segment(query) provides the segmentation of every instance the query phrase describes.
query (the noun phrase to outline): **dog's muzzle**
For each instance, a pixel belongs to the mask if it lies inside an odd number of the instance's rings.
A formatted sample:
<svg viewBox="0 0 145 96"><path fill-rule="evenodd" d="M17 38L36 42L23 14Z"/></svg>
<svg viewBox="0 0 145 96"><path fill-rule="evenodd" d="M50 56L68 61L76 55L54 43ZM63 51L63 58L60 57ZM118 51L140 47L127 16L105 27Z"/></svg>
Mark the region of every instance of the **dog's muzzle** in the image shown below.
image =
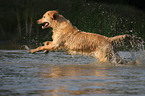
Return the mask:
<svg viewBox="0 0 145 96"><path fill-rule="evenodd" d="M44 29L48 27L49 25L49 23L48 22L44 22L42 25L42 29Z"/></svg>

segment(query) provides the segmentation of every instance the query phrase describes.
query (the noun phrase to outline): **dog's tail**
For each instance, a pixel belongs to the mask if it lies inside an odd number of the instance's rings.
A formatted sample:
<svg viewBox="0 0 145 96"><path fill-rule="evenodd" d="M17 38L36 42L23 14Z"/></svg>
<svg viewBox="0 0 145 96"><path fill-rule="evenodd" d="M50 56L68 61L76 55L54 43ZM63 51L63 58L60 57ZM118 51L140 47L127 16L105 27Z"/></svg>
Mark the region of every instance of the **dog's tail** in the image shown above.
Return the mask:
<svg viewBox="0 0 145 96"><path fill-rule="evenodd" d="M109 40L112 44L116 46L121 48L124 47L125 49L127 48L131 49L129 48L136 48L136 49L140 47L138 46L142 46L143 39L142 41L141 37L132 36L127 34L123 35L121 35L113 37L110 37Z"/></svg>
<svg viewBox="0 0 145 96"><path fill-rule="evenodd" d="M126 35L121 35L113 37L111 37L108 39L112 42L118 42L128 38L129 40L131 37L131 35L130 35L124 34Z"/></svg>

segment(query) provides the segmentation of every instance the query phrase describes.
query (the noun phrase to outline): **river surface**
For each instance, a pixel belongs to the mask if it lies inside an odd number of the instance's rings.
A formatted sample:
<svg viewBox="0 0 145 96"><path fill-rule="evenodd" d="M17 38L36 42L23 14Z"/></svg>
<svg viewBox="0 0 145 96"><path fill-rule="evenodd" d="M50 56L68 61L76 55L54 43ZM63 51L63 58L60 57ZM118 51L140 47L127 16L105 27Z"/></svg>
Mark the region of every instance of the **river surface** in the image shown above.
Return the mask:
<svg viewBox="0 0 145 96"><path fill-rule="evenodd" d="M144 61L145 55L137 56L139 64L131 65L120 65L105 63L100 62L95 59L91 57L83 56L79 56L77 55L73 57L65 52L50 52L47 56L41 52L34 54L30 54L24 50L0 50L0 96L145 96L145 65ZM119 52L123 57L130 58L130 52ZM144 53L143 51L139 54Z"/></svg>

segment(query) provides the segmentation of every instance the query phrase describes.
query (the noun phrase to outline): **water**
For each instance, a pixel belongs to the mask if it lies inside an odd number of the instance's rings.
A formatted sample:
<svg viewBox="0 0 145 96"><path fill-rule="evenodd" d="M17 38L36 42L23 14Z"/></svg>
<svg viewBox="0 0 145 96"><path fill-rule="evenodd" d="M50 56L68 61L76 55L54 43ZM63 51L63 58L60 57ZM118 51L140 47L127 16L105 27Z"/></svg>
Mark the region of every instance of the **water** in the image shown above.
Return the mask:
<svg viewBox="0 0 145 96"><path fill-rule="evenodd" d="M74 57L63 52L50 52L49 55L44 55L42 52L34 54L30 54L24 50L0 50L0 96L124 96L145 96L145 68L144 63L135 65L118 65L106 63L101 63L95 59L91 57L79 56L77 55ZM131 55L127 52L119 52L122 56L128 59ZM141 54L142 52L138 54L137 58L143 61L145 56Z"/></svg>

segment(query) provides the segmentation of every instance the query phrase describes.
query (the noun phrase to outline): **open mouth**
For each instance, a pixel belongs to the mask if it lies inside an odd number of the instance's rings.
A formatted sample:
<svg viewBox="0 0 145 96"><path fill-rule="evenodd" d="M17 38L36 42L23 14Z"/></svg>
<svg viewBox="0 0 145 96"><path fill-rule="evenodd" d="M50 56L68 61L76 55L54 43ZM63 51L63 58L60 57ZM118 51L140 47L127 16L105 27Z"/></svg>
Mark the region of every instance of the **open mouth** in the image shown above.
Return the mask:
<svg viewBox="0 0 145 96"><path fill-rule="evenodd" d="M48 22L44 22L42 25L42 29L44 29L48 27L49 25L49 23Z"/></svg>

